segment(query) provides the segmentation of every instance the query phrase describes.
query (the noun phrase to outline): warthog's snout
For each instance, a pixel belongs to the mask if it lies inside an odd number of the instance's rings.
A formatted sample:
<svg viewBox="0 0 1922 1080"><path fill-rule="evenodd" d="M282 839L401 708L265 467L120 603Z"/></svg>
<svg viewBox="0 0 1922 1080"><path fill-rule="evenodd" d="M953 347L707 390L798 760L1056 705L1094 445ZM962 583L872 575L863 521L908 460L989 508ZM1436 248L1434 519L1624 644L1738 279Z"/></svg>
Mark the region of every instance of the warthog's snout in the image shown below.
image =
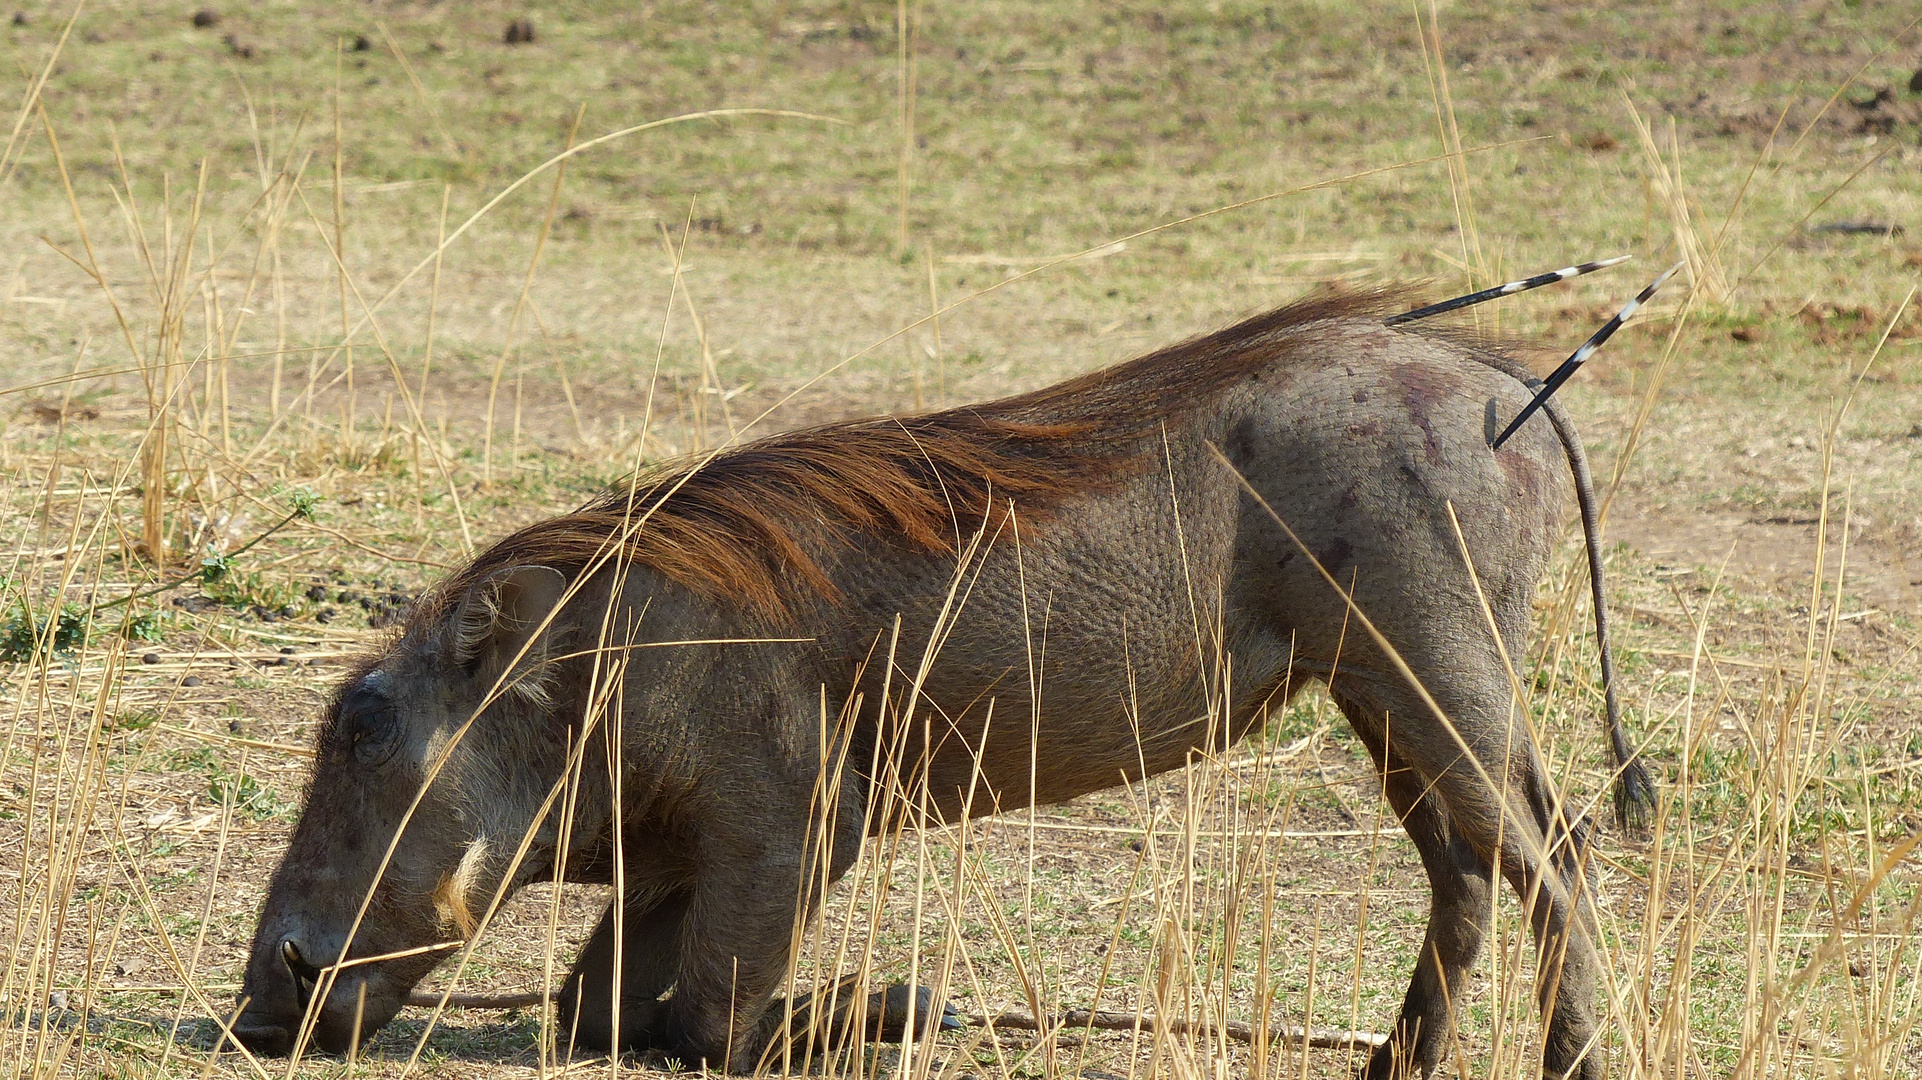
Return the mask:
<svg viewBox="0 0 1922 1080"><path fill-rule="evenodd" d="M371 965L356 965L337 970L331 977L314 959L333 959L339 948L326 952L304 943L297 935L257 942L246 973L241 996L244 1006L232 1029L236 1038L256 1055L283 1056L292 1052L309 1012L316 1011L304 1047L340 1055L384 1026L400 1008L405 993ZM314 998L324 985L328 987L326 999L315 1009Z"/></svg>

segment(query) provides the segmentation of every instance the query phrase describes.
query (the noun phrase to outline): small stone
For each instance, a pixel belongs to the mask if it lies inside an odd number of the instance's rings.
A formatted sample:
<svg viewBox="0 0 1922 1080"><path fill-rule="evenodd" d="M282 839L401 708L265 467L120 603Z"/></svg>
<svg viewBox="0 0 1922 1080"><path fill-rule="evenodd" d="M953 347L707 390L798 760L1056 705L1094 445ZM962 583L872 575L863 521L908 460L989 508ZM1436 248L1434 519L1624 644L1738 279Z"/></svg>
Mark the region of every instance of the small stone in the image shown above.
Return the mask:
<svg viewBox="0 0 1922 1080"><path fill-rule="evenodd" d="M159 654L154 652L148 652L141 657L141 663L148 665L156 665L161 662L161 658Z"/></svg>
<svg viewBox="0 0 1922 1080"><path fill-rule="evenodd" d="M48 1003L50 1008L54 1010L66 1010L68 1006L68 996L65 991L57 990L49 994Z"/></svg>
<svg viewBox="0 0 1922 1080"><path fill-rule="evenodd" d="M184 678L181 683L181 686L189 688L195 688L203 685L203 680L197 676L189 676Z"/></svg>
<svg viewBox="0 0 1922 1080"><path fill-rule="evenodd" d="M210 8L203 8L196 11L191 18L191 23L195 28L206 29L217 26L221 19L220 13Z"/></svg>

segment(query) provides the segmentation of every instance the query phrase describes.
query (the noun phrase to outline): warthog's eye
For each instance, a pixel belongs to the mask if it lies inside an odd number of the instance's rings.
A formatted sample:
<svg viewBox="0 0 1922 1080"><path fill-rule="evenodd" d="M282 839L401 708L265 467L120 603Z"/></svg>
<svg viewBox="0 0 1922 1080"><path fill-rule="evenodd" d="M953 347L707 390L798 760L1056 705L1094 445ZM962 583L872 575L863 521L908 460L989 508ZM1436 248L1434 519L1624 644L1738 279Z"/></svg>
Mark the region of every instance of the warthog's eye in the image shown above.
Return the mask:
<svg viewBox="0 0 1922 1080"><path fill-rule="evenodd" d="M401 725L393 702L367 679L351 689L342 699L340 713L341 728L348 738L357 761L367 766L378 766L391 759L401 743Z"/></svg>

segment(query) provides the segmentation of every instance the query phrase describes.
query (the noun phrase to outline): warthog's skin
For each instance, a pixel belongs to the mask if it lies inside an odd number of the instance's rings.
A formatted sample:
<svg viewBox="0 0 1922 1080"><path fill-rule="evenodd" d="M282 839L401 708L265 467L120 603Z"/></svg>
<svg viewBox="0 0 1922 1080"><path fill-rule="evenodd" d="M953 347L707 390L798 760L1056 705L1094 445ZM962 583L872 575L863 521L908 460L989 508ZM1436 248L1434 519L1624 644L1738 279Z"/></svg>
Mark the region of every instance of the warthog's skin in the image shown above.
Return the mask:
<svg viewBox="0 0 1922 1080"><path fill-rule="evenodd" d="M1545 417L1491 453L1487 427L1516 414L1530 394L1498 358L1449 341L1385 328L1369 305L1324 302L1284 310L1184 348L1236 360L1234 375L1196 375L1190 399L1131 402L1135 366L962 415L1040 423L1061 415L1153 411L1053 495L1016 498L1016 519L962 512L950 548L984 534L956 596L907 739L892 743L875 719L897 616L891 698L900 704L949 597L959 558L867 527L805 533L829 589L789 583L786 608L774 613L677 580L642 556L619 573L500 552L458 577L346 684L323 726L307 804L267 896L246 978L238 1036L261 1052L289 1051L309 993L292 970L333 964L424 772L525 647L518 690L500 694L465 734L413 814L345 954L372 957L458 937L430 899L451 881L477 912L493 897L524 834L533 838L514 880L611 881L616 846L606 727L587 745L563 864L560 802L543 816L593 695L619 682L620 856L626 879L620 1032L610 1031L614 912L603 918L564 988L559 1024L576 1047L655 1048L686 1063L751 1070L783 1021L770 1002L788 964L823 758L822 715L863 694L839 794L829 879L843 873L873 822L866 820L872 763L898 750L907 770L925 765L933 807L947 819L974 813L1056 802L1182 766L1196 749L1235 742L1309 680L1323 679L1382 771L1386 793L1419 850L1434 891L1427 937L1393 1037L1366 1066L1369 1078L1432 1070L1452 1040L1448 990L1462 988L1485 933L1496 866L1528 904L1540 947L1545 1073L1596 1080L1594 991L1597 973L1575 853L1502 657L1522 658L1534 589L1558 536L1569 467ZM445 951L343 968L312 1027L311 1044L335 1052L384 1025ZM1317 560L1393 645L1454 726L1441 722L1317 569ZM613 644L783 637L806 641L658 646L587 658L606 626ZM580 586L543 632L536 627L578 577ZM1030 684L1046 630L1039 705Z"/></svg>

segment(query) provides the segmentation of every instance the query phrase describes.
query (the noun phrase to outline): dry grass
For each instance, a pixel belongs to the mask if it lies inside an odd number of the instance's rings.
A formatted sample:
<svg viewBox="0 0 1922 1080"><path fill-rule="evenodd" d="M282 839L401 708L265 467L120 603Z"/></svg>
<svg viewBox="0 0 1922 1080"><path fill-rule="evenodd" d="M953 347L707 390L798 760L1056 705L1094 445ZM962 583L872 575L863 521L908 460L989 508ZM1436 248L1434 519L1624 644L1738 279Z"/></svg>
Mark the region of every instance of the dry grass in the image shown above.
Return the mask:
<svg viewBox="0 0 1922 1080"><path fill-rule="evenodd" d="M1666 775L1667 800L1649 836L1603 835L1598 912L1610 956L1605 1053L1618 1077L1912 1076L1922 1067L1911 1025L1922 966L1911 843L1922 826L1922 392L1913 239L1809 230L1847 220L1920 225L1905 27L1877 7L1588 11L1220 5L1125 11L1074 2L957 12L903 2L870 10L823 3L775 16L678 7L535 12L536 44L501 45L508 8L395 5L380 20L288 5L227 12L212 30L163 5L31 12L10 34L19 104L0 165L0 550L0 1068L6 1075L177 1076L282 1073L208 1050L232 1004L263 883L296 812L320 697L408 597L491 536L574 503L631 466L768 426L992 395L1121 358L1331 280L1496 278L1620 251L1692 261L1697 292L1626 332L1566 392L1611 485L1612 568L1631 718ZM1378 1030L1393 1017L1424 926L1426 881L1332 705L1311 696L1223 760L1035 814L906 832L869 845L807 938L797 983L848 973L934 985L974 1015L1108 1010L1161 1020L1142 1032L980 1030L819 1065L843 1076L1345 1076L1354 1054L1288 1040L1286 1025ZM1561 788L1581 806L1605 797L1582 568L1571 549L1545 584L1524 677ZM543 1009L408 1011L355 1063L305 1059L297 1076L552 1073ZM607 897L540 886L491 913L457 988L516 992L553 984ZM1533 956L1507 897L1476 983L1462 989L1461 1076L1531 1076ZM1578 341L1635 286L1615 275L1516 303L1499 318L1554 343ZM559 163L564 148L698 106L830 116L720 115L612 139ZM1147 234L1141 231L1276 192L1294 193ZM663 1068L652 1059L590 1066L614 1074ZM1247 1024L1252 1043L1201 1032Z"/></svg>

